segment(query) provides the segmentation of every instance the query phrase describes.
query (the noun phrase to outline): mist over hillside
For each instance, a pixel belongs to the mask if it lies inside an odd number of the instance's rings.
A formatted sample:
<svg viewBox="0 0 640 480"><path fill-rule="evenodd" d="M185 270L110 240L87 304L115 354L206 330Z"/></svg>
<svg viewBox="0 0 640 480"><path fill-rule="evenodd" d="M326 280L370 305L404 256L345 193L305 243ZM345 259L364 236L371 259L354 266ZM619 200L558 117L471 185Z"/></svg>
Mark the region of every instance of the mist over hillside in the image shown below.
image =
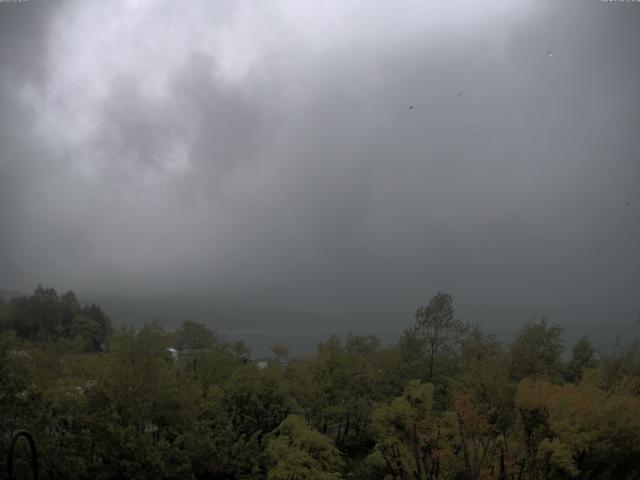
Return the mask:
<svg viewBox="0 0 640 480"><path fill-rule="evenodd" d="M393 341L413 322L418 303L395 309L374 309L342 312L338 309L327 308L323 311L307 311L275 306L254 304L240 300L226 300L213 297L191 296L123 297L84 293L83 299L100 304L110 316L115 326L131 325L137 328L154 321L168 329L176 328L184 319L194 319L208 325L229 340L243 340L252 348L255 355L265 356L273 344L286 344L295 354L310 354L319 343L334 333L343 336L350 332L358 334L375 334L385 343ZM509 344L518 325L527 320L544 318L563 327L568 348L586 334L591 338L598 349L610 349L618 342L627 343L637 335L639 328L637 312L614 305L600 311L585 300L585 304L581 309L545 308L544 302L524 315L519 309L501 308L474 308L474 303L461 298L458 313L462 320L490 329L502 343ZM608 321L597 321L606 317Z"/></svg>
<svg viewBox="0 0 640 480"><path fill-rule="evenodd" d="M344 314L309 312L266 305L256 305L240 301L223 300L199 297L126 297L91 295L84 294L83 297L102 306L109 315L115 327L129 325L139 328L146 323L155 322L167 329L176 328L184 319L194 319L205 324L219 332L222 337L229 340L244 340L252 349L254 355L265 356L273 344L286 344L295 354L307 354L315 350L317 344L335 333L343 336L350 332L376 334L385 342L394 340L413 319L409 315L405 322L400 321L376 326L368 325L366 313L357 316Z"/></svg>
<svg viewBox="0 0 640 480"><path fill-rule="evenodd" d="M323 310L311 311L283 306L265 305L239 299L230 300L213 295L120 296L86 292L79 294L83 303L95 303L103 308L115 327L131 326L137 329L152 322L171 330L187 319L195 319L214 329L226 340L242 340L251 348L254 356L260 357L268 355L272 344L286 344L294 354L308 354L314 351L318 343L325 340L332 334L344 336L350 333L375 335L384 343L393 342L413 321L419 302L408 304L403 308L374 308L344 311L325 305ZM544 318L563 327L567 346L571 346L583 336L588 335L600 351L611 350L617 345L627 345L636 337L640 328L640 311L619 305L601 305L587 298L580 308L548 307L543 300L537 305L531 305L526 314L519 308L484 305L476 300L460 298L458 311L462 320L490 329L502 343L509 345L518 325L527 320ZM0 290L0 297L5 300L30 295L16 290Z"/></svg>
<svg viewBox="0 0 640 480"><path fill-rule="evenodd" d="M21 297L29 295L29 294L17 291L11 290L0 289L0 298L6 301L11 300L11 299Z"/></svg>

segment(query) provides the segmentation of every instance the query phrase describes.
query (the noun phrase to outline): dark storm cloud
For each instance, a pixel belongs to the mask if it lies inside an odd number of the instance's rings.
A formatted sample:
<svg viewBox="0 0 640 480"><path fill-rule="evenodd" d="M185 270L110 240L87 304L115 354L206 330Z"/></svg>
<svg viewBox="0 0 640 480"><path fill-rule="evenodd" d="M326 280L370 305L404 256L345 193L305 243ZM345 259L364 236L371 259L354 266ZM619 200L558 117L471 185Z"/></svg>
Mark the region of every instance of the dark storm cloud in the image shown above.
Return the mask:
<svg viewBox="0 0 640 480"><path fill-rule="evenodd" d="M640 59L636 54L640 9L636 4L527 2L487 4L484 8L411 3L392 12L373 2L336 3L309 13L276 3L254 9L229 2L212 10L198 3L167 13L143 3L118 2L111 8L68 2L57 9L30 3L22 25L1 36L22 36L21 51L3 47L0 189L2 223L0 284L27 289L38 281L81 290L119 293L214 295L331 314L362 328L409 322L413 310L438 290L452 291L464 319L509 332L531 315L548 313L575 333L604 331L604 324L620 331L634 320L640 286L640 213L638 144Z"/></svg>

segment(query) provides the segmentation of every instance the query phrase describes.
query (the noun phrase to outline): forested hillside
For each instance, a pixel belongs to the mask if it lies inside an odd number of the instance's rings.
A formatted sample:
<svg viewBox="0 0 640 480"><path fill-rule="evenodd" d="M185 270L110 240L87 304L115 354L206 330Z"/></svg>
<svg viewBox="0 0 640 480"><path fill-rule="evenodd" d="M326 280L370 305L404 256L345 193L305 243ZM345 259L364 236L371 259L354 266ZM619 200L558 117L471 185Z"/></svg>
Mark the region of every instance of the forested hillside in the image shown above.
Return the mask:
<svg viewBox="0 0 640 480"><path fill-rule="evenodd" d="M503 345L487 332L456 317L451 296L441 292L417 310L413 327L403 332L395 344L383 348L375 336L330 337L318 345L316 354L303 358L288 358L286 346L274 346L270 361L256 362L243 342L223 343L215 332L195 320L186 320L176 331L166 331L156 324L113 330L108 315L95 305L82 305L74 295L40 287L30 296L0 302L0 448L2 463L11 433L24 428L34 435L40 456L41 476L47 479L385 479L628 479L640 477L640 343L597 353L586 336L565 353L562 329L539 318L523 324L510 345Z"/></svg>

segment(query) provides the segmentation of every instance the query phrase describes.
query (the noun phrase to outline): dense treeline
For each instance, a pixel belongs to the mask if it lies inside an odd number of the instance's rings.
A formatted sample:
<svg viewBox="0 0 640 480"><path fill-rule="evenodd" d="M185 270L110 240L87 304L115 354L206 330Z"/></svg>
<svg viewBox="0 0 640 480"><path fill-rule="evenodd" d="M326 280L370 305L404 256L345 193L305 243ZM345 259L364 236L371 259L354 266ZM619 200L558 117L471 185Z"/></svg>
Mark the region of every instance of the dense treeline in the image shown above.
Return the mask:
<svg viewBox="0 0 640 480"><path fill-rule="evenodd" d="M562 329L543 320L525 323L508 348L478 328L456 318L451 296L440 293L416 311L416 322L394 345L383 347L375 336L329 337L309 358L290 360L283 345L274 347L274 358L267 368L248 360L248 350L242 342L224 343L208 327L191 319L172 332L150 323L137 331L125 327L112 333L109 318L96 306L81 306L71 291L58 297L54 290L38 288L33 296L0 303L0 450L5 451L10 434L23 427L34 433L40 452L44 478L77 479L343 479L523 479L572 478L619 479L640 477L640 345L597 355L588 338L580 339L565 362Z"/></svg>
<svg viewBox="0 0 640 480"><path fill-rule="evenodd" d="M65 339L75 343L75 347L88 351L97 351L103 348L108 334L112 332L110 320L96 304L81 305L75 295L71 290L59 296L55 289L38 286L32 296L15 298L5 304L0 297L0 330L12 330L19 338L28 340L55 342Z"/></svg>

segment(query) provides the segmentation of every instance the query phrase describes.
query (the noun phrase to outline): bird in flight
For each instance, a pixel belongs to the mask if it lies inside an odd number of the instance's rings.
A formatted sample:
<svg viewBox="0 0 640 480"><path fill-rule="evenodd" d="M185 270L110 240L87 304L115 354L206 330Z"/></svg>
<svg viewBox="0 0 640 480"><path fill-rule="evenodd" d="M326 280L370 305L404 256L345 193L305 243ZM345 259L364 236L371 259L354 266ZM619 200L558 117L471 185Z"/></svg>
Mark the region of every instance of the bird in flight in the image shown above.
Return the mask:
<svg viewBox="0 0 640 480"><path fill-rule="evenodd" d="M632 203L628 202L627 201L626 206L631 206L631 204Z"/></svg>
<svg viewBox="0 0 640 480"><path fill-rule="evenodd" d="M415 106L411 105L410 104L409 109L414 109L414 107Z"/></svg>

